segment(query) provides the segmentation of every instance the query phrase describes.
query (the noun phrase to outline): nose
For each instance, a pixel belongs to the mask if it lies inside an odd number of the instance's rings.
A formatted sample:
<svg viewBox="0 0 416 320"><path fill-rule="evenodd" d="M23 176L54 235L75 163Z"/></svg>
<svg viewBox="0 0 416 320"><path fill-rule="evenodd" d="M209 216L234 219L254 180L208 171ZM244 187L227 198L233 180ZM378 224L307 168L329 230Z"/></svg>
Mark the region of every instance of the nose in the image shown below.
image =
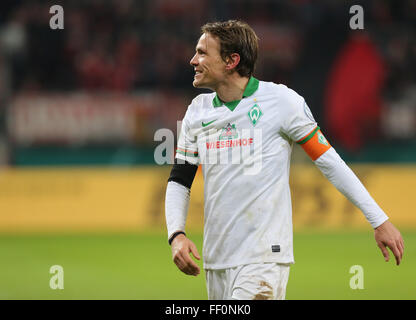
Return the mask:
<svg viewBox="0 0 416 320"><path fill-rule="evenodd" d="M197 54L196 54L191 58L190 63L191 66L195 66L198 65L197 59L196 58Z"/></svg>

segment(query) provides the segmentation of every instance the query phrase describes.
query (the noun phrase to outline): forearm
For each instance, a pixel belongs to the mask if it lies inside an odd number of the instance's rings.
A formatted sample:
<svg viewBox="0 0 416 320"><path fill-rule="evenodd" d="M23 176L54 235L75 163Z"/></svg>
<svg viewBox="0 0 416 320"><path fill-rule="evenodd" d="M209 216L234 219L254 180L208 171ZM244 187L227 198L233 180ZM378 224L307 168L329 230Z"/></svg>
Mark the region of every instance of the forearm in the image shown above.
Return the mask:
<svg viewBox="0 0 416 320"><path fill-rule="evenodd" d="M172 168L170 175L166 192L165 207L165 213L168 232L168 240L176 231L185 231L185 226L189 204L190 196L190 191L198 166L186 162L182 164L178 164L175 158L175 163Z"/></svg>
<svg viewBox="0 0 416 320"><path fill-rule="evenodd" d="M173 181L169 181L167 187L166 191L165 206L165 214L168 233L168 239L177 231L184 231L185 227L190 197L190 189L178 183Z"/></svg>
<svg viewBox="0 0 416 320"><path fill-rule="evenodd" d="M354 173L345 163L333 148L331 148L318 158L315 162L316 165L327 179L347 198L362 211L369 223L375 228L385 222L388 218L384 211L380 208Z"/></svg>

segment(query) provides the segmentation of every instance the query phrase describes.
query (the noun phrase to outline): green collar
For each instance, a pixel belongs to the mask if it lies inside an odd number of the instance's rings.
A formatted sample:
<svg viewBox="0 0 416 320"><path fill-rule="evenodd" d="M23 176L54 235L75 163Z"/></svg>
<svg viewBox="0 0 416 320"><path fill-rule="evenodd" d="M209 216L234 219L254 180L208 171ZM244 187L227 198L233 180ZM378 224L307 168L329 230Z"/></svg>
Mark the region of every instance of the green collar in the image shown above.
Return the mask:
<svg viewBox="0 0 416 320"><path fill-rule="evenodd" d="M250 77L250 78L245 89L243 93L243 98L251 96L256 91L257 91L259 84L259 80L253 77ZM226 103L222 102L218 95L216 94L213 100L213 106L216 107L220 107L224 105L230 109L232 111L235 109L241 100L235 100L230 102L226 102Z"/></svg>

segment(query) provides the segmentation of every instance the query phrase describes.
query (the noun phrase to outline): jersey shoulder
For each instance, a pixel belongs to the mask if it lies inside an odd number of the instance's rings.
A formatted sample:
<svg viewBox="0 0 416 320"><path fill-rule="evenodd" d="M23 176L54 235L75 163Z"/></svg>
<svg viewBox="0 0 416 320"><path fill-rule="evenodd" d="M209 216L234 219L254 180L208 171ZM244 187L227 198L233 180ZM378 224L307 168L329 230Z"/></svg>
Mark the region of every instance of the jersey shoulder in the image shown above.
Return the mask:
<svg viewBox="0 0 416 320"><path fill-rule="evenodd" d="M295 91L285 85L271 82L264 82L262 86L265 93L265 98L268 97L273 99L272 103L269 105L275 115L276 123L279 127L278 131L285 134L286 136L295 141L301 138L310 131L317 125L308 106L307 105L304 98Z"/></svg>
<svg viewBox="0 0 416 320"><path fill-rule="evenodd" d="M215 93L203 93L205 94L200 94L194 98L190 104L189 105L186 112L185 117L189 122L192 122L195 118L199 118L201 114L204 114L205 110L208 108L212 107L212 102L215 96Z"/></svg>
<svg viewBox="0 0 416 320"><path fill-rule="evenodd" d="M271 82L261 81L260 91L259 94L269 95L280 101L287 103L288 102L295 102L304 101L304 98L295 91L292 89L283 84L277 84L273 82Z"/></svg>
<svg viewBox="0 0 416 320"><path fill-rule="evenodd" d="M283 119L292 114L304 109L305 107L305 99L295 91L283 84L277 84L273 82L262 82L260 95L264 95L267 99L267 100L272 99L271 107L275 112L279 114L279 118Z"/></svg>
<svg viewBox="0 0 416 320"><path fill-rule="evenodd" d="M212 103L215 96L215 92L211 93L208 93L200 94L194 98L188 108L189 109L191 109L197 111L204 108L211 107L212 107Z"/></svg>
<svg viewBox="0 0 416 320"><path fill-rule="evenodd" d="M192 124L193 123L195 119L199 118L201 114L203 114L207 108L212 105L212 101L215 97L215 93L203 93L205 94L200 94L194 98L188 106L183 120L187 122L188 124Z"/></svg>

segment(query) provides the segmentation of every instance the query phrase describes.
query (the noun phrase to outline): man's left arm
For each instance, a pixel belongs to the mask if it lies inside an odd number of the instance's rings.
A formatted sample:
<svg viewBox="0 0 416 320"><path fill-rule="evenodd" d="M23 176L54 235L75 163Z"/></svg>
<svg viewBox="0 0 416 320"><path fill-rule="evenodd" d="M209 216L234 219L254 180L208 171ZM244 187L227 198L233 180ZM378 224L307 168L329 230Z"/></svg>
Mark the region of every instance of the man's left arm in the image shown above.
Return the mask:
<svg viewBox="0 0 416 320"><path fill-rule="evenodd" d="M384 211L380 208L354 173L346 164L337 153L334 148L331 147L314 161L316 165L327 179L347 198L362 211L367 219L374 229L376 242L381 251L386 261L389 261L389 255L387 247L392 251L395 257L397 266L402 260L404 249L404 243L400 233L390 221Z"/></svg>
<svg viewBox="0 0 416 320"><path fill-rule="evenodd" d="M388 221L388 217L377 204L357 177L345 163L331 146L322 133L313 116L311 111L303 98L294 91L284 86L279 86L278 95L279 107L279 117L282 121L281 132L301 146L328 180L345 196L363 212L366 218L375 230L375 239L387 262L389 259L389 254L386 247L390 248L396 259L397 265L399 265L403 255L404 246L402 237L399 231Z"/></svg>

